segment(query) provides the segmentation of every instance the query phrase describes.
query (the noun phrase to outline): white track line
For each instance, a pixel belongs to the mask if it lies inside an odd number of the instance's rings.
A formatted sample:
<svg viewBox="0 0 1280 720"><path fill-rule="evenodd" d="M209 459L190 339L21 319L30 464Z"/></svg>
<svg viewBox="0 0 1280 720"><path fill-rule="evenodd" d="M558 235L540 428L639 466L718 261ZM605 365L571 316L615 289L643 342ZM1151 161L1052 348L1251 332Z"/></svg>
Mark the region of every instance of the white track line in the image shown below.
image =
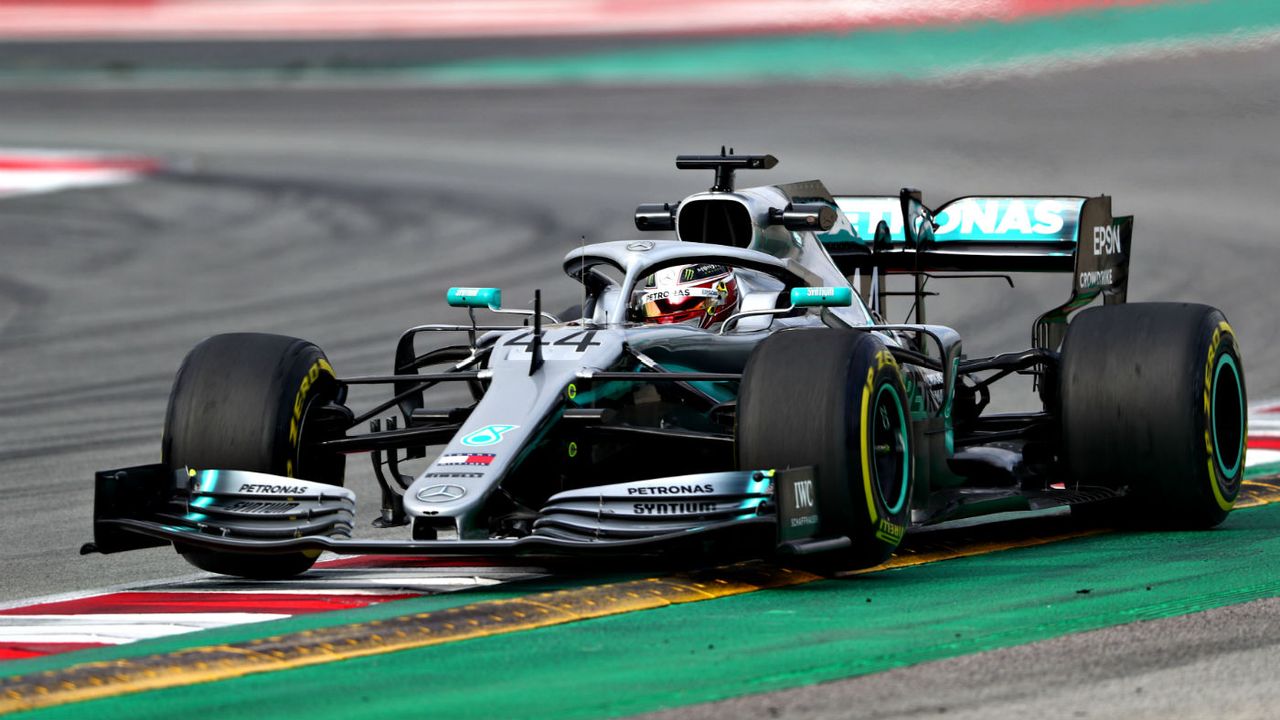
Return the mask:
<svg viewBox="0 0 1280 720"><path fill-rule="evenodd" d="M545 575L547 571L533 568L381 568L373 569L344 568L331 570L314 570L300 577L277 581L250 581L212 576L185 583L160 583L134 589L155 592L221 592L331 594L376 594L401 593L437 594L472 588L489 587L503 583L537 578Z"/></svg>
<svg viewBox="0 0 1280 720"><path fill-rule="evenodd" d="M138 180L140 175L135 172L115 170L40 171L36 170L0 170L0 196L11 196L53 192L61 190L85 187L98 187L127 184Z"/></svg>
<svg viewBox="0 0 1280 720"><path fill-rule="evenodd" d="M289 618L286 614L228 612L222 613L122 613L55 615L24 615L0 616L0 643L87 643L115 645L142 640L215 628Z"/></svg>
<svg viewBox="0 0 1280 720"><path fill-rule="evenodd" d="M121 153L107 153L84 150L0 147L0 197L7 197L52 192L74 188L111 186L134 182L159 168L159 163L152 159Z"/></svg>
<svg viewBox="0 0 1280 720"><path fill-rule="evenodd" d="M1250 436L1280 437L1280 400L1273 399L1257 403L1250 408L1248 423Z"/></svg>
<svg viewBox="0 0 1280 720"><path fill-rule="evenodd" d="M1246 458L1245 463L1246 467L1252 467L1256 466L1276 463L1280 463L1280 451L1258 448L1249 448L1246 452Z"/></svg>

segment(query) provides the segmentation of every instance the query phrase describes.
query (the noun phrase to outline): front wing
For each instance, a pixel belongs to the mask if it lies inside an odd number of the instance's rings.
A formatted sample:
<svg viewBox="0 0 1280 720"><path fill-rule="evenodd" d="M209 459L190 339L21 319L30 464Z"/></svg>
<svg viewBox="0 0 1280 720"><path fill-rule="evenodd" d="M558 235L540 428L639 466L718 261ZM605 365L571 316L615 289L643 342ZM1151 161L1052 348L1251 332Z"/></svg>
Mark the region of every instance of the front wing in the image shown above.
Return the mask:
<svg viewBox="0 0 1280 720"><path fill-rule="evenodd" d="M179 548L257 554L327 551L343 554L603 557L715 552L714 547L730 549L724 554L812 553L848 546L848 537L822 537L816 493L803 492L807 505L792 501L797 483L813 483L813 468L709 473L582 488L550 497L533 533L524 537L447 540L394 540L350 538L355 512L355 494L343 488L284 477L240 471L171 469L160 464L96 473L94 539L81 552L112 553L172 543ZM652 516L655 506L667 510L657 522Z"/></svg>

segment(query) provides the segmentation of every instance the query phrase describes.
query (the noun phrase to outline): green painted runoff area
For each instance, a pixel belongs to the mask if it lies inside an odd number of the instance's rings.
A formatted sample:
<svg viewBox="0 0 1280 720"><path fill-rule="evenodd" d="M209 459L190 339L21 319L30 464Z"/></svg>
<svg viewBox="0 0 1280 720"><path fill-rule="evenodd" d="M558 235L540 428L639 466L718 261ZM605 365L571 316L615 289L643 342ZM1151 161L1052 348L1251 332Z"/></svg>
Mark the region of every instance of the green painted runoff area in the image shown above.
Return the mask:
<svg viewBox="0 0 1280 720"><path fill-rule="evenodd" d="M1280 3L1273 0L1211 0L1110 8L1013 22L984 22L954 26L890 28L847 33L788 36L764 36L730 40L677 42L623 51L578 53L536 58L517 57L480 59L420 68L413 72L425 80L458 84L532 84L574 82L608 83L646 81L877 80L934 78L1004 67L1027 67L1104 59L1117 53L1179 47L1189 44L1229 44L1274 37L1280 30Z"/></svg>
<svg viewBox="0 0 1280 720"><path fill-rule="evenodd" d="M318 719L430 715L453 718L580 718L617 716L809 684L1137 621L1162 618L1280 595L1280 503L1234 512L1221 528L1205 532L1109 534L684 605L212 683L135 694L35 711L23 717L108 719L192 717L246 718L285 716ZM401 613L414 608L411 601L393 605Z"/></svg>

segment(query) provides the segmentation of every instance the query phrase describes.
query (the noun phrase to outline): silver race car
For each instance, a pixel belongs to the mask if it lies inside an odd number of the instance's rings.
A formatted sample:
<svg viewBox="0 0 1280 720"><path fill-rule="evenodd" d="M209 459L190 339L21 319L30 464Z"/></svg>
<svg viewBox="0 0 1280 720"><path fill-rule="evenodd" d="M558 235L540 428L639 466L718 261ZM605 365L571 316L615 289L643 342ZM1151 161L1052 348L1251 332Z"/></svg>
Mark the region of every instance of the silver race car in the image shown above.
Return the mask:
<svg viewBox="0 0 1280 720"><path fill-rule="evenodd" d="M110 553L170 543L198 568L251 578L285 577L306 571L321 552L485 556L615 555L721 559L786 554L829 569L882 563L912 529L980 515L1072 506L1147 525L1209 528L1225 519L1241 486L1247 405L1240 349L1222 313L1207 306L1172 303L1125 304L1133 218L1112 216L1110 197L965 197L930 210L910 188L894 196L834 196L818 181L735 189L735 171L772 168L774 157L722 153L678 157L677 168L715 170L715 186L676 203L640 205L635 220L640 232L674 231L675 239L632 239L585 246L566 255L563 269L584 289L584 305L557 316L544 312L537 292L531 309L509 309L497 288L451 288L446 301L469 312L469 323L422 325L402 333L390 375L342 378L317 346L299 339L265 334L219 334L195 346L177 372L164 425L162 463L97 472L93 541L83 551ZM1072 294L1036 321L1030 348L991 357L967 358L955 330L925 322L926 282L935 277L1000 277L1013 272L1071 272ZM346 455L368 453L382 492L374 530L354 536L356 497L343 486ZM1014 373L1034 375L1040 406L1018 413L985 413L993 383ZM351 385L389 385L387 401L358 413L345 404ZM881 322L892 295L911 299L910 325ZM480 313L520 318L519 324L481 324ZM910 290L888 291L888 275L909 276Z"/></svg>

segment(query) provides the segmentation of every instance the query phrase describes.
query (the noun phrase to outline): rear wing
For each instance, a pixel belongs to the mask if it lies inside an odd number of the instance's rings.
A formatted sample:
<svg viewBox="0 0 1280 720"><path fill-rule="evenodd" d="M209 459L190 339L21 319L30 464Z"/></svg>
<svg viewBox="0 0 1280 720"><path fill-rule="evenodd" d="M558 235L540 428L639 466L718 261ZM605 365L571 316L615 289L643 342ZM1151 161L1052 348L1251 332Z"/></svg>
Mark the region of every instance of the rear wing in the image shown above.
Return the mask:
<svg viewBox="0 0 1280 720"><path fill-rule="evenodd" d="M840 223L819 237L841 271L850 276L863 272L921 274L956 272L1073 272L1072 296L1068 302L1042 316L1035 325L1036 345L1052 349L1059 345L1069 314L1101 296L1107 305L1126 301L1133 216L1113 217L1110 196L968 196L949 201L933 212L923 205L919 191L904 189L899 196L832 196L848 224Z"/></svg>

